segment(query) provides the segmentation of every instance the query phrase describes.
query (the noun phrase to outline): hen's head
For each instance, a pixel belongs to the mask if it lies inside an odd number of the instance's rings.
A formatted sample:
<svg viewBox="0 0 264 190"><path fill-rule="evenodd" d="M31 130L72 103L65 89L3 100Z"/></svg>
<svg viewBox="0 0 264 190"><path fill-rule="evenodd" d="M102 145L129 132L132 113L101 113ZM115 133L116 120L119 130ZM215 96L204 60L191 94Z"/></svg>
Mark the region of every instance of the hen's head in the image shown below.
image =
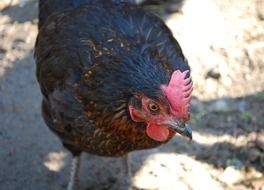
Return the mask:
<svg viewBox="0 0 264 190"><path fill-rule="evenodd" d="M171 137L176 133L178 133L191 139L192 139L192 132L185 123L185 122L189 120L189 110L191 97L192 87L192 82L191 77L186 77L189 71L189 70L182 72L177 70L173 73L168 85L163 84L159 87L161 92L159 97L155 99L152 99L143 95L137 94L132 98L129 104L129 110L131 118L134 122L144 122L147 124L146 131L147 134L151 139L162 142L167 140Z"/></svg>

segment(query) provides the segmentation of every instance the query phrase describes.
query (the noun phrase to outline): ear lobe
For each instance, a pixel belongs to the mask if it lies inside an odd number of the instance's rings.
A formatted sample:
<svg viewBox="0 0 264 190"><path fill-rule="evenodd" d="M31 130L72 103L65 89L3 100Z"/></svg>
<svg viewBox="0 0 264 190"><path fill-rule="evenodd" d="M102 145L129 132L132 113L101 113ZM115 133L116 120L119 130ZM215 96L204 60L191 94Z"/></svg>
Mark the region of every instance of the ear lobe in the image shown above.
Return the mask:
<svg viewBox="0 0 264 190"><path fill-rule="evenodd" d="M129 111L131 119L135 122L143 122L143 119L140 117L139 116L141 113L133 107L134 106L129 105Z"/></svg>

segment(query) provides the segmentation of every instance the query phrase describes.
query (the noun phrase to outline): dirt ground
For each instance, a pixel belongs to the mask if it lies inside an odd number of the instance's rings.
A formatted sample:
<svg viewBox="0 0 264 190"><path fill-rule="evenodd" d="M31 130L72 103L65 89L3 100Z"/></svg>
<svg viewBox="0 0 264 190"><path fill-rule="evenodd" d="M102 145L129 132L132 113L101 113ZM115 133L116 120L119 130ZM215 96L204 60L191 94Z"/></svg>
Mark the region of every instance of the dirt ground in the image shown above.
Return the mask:
<svg viewBox="0 0 264 190"><path fill-rule="evenodd" d="M182 2L178 0L168 0L160 4L153 0L154 5L145 5L162 16L180 43L187 58L192 68L194 87L190 125L194 132L193 141L189 142L177 136L166 145L155 149L131 153L131 163L134 183L140 188L150 190L264 190L264 61L264 0L258 0L186 0ZM1 0L0 5L0 146L0 189L7 190L54 190L65 189L69 176L71 155L63 148L58 139L45 125L41 117L40 108L41 95L35 77L35 67L33 55L35 38L37 34L37 2L25 0L19 3L15 0L7 7L9 0ZM81 167L81 190L106 190L111 189L118 179L118 173L121 168L120 159L104 158L83 153Z"/></svg>

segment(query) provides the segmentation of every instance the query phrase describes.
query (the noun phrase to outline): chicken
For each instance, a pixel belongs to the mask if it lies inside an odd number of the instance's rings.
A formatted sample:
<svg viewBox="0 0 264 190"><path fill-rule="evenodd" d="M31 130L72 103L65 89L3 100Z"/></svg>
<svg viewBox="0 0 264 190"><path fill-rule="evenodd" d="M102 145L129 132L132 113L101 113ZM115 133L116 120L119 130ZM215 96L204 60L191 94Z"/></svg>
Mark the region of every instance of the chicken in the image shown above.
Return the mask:
<svg viewBox="0 0 264 190"><path fill-rule="evenodd" d="M189 111L192 88L192 83L189 66L178 43L173 37L171 32L160 18L136 5L133 1L103 0L39 0L39 31L35 47L35 57L37 68L37 77L43 97L42 106L42 115L47 126L59 137L63 144L73 155L73 169L68 187L69 190L77 187L76 181L78 177L79 160L81 152L86 152L102 156L125 157L131 151L151 148L159 146L167 142L177 133L192 139L192 134L186 123L189 119ZM129 170L127 166L126 170L129 176Z"/></svg>

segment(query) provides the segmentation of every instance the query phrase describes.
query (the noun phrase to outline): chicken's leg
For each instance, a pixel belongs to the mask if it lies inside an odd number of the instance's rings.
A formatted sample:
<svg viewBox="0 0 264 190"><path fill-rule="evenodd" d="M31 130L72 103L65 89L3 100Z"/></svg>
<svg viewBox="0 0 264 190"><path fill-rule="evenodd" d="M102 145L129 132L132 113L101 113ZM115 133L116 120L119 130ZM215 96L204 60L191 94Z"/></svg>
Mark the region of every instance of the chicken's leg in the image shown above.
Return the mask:
<svg viewBox="0 0 264 190"><path fill-rule="evenodd" d="M124 165L125 170L124 173L125 171L125 176L127 183L131 185L132 179L132 175L130 167L130 161L128 153L127 155L122 158Z"/></svg>
<svg viewBox="0 0 264 190"><path fill-rule="evenodd" d="M127 154L126 156L125 156L121 158L122 160L122 168L120 174L121 174L120 176L121 180L120 178L120 184L119 182L116 186L116 188L112 188L115 190L117 189L120 190L129 190L131 188L132 182L132 177L130 168L129 157Z"/></svg>
<svg viewBox="0 0 264 190"><path fill-rule="evenodd" d="M67 190L78 190L79 188L79 176L80 160L80 155L76 156L74 156L72 160L72 164L70 176L70 180L68 184Z"/></svg>

